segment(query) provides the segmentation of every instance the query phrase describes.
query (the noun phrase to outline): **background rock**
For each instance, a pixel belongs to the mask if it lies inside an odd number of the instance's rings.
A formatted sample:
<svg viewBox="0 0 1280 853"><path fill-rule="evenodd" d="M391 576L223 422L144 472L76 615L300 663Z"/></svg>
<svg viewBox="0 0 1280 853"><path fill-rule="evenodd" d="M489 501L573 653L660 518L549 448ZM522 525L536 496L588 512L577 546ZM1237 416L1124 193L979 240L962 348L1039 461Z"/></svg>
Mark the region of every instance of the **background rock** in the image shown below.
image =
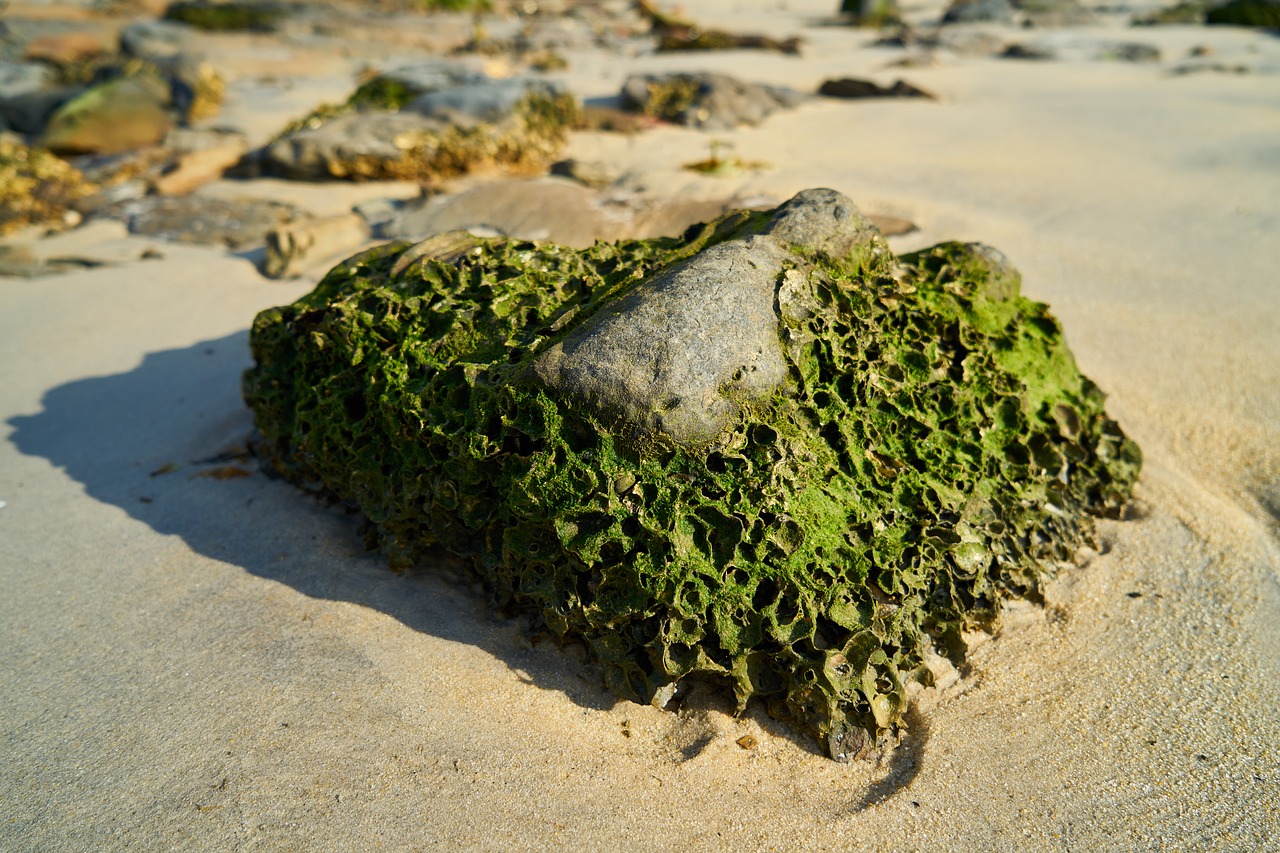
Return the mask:
<svg viewBox="0 0 1280 853"><path fill-rule="evenodd" d="M283 225L272 229L266 235L266 255L262 270L267 277L277 279L298 276L309 267L329 264L352 253L370 239L371 231L365 219L356 212L339 216L304 220Z"/></svg>
<svg viewBox="0 0 1280 853"><path fill-rule="evenodd" d="M743 125L756 125L778 110L793 108L803 100L803 95L789 88L744 82L730 76L716 73L676 73L661 75L631 75L624 83L621 94L622 105L626 109L704 130L727 130Z"/></svg>
<svg viewBox="0 0 1280 853"><path fill-rule="evenodd" d="M902 80L898 80L890 86L883 87L873 81L850 78L842 78L824 81L819 88L818 94L829 97L852 99L892 97L922 98L936 100L935 96L928 92Z"/></svg>
<svg viewBox="0 0 1280 853"><path fill-rule="evenodd" d="M172 123L165 107L168 95L163 84L154 78L132 77L99 84L60 106L49 119L41 141L46 148L61 153L115 153L157 143L164 138Z"/></svg>
<svg viewBox="0 0 1280 853"><path fill-rule="evenodd" d="M240 250L264 244L267 233L283 224L307 218L307 214L292 205L279 202L256 199L228 199L189 195L172 197L154 196L124 203L114 210L103 214L125 220L130 233L151 236L171 241L224 246L234 250Z"/></svg>

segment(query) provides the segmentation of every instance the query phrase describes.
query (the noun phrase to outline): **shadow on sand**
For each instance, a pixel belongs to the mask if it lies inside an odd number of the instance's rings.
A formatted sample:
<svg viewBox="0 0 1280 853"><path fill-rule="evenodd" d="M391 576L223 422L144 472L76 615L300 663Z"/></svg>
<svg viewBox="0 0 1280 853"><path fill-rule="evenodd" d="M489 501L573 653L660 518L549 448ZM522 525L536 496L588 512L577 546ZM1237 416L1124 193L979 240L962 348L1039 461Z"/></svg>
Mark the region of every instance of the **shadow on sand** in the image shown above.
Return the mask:
<svg viewBox="0 0 1280 853"><path fill-rule="evenodd" d="M252 428L251 416L240 397L240 374L249 365L247 331L183 348L148 354L137 368L124 373L74 381L47 391L38 414L10 418L11 440L23 454L45 458L82 484L90 497L117 507L161 534L179 536L193 551L289 586L309 597L355 603L384 612L412 629L485 650L540 688L560 691L581 707L608 709L617 700L603 690L601 677L570 650L562 651L549 642L533 648L517 619L497 619L486 610L483 593L459 580L457 573L428 567L401 573L392 572L379 554L366 551L359 517L311 498L289 484L267 478L242 451Z"/></svg>
<svg viewBox="0 0 1280 853"><path fill-rule="evenodd" d="M183 348L151 353L129 372L74 381L47 391L38 414L10 418L13 444L25 455L45 458L84 486L88 496L119 508L161 534L178 536L195 552L288 586L312 598L349 602L381 611L416 631L483 649L536 687L560 692L580 707L607 710L618 701L602 687L602 677L578 648L558 650L553 643L531 644L520 619L500 619L491 614L479 586L464 582L445 556L439 565L393 573L379 553L367 551L358 515L325 505L285 482L268 478L244 451L253 420L240 395L240 376L250 363L246 331ZM822 754L814 741L767 717L755 704L749 714L768 730L812 754ZM884 799L909 783L917 768L894 764L888 777L863 804ZM683 708L679 718L692 718L723 703L698 690L703 697Z"/></svg>

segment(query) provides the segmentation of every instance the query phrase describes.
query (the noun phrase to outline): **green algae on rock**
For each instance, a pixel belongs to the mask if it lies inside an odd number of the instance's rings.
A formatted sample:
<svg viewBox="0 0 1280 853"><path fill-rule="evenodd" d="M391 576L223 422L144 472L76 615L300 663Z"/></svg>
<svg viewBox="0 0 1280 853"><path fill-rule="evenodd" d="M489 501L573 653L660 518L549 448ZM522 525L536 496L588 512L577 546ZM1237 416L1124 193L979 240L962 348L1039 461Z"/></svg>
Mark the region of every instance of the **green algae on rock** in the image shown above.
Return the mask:
<svg viewBox="0 0 1280 853"><path fill-rule="evenodd" d="M931 647L961 659L963 630L995 626L1004 598L1037 598L1046 574L1094 539L1094 518L1119 514L1139 470L1140 451L1103 412L1104 395L1077 368L1047 307L1019 296L1019 275L997 251L978 244L949 243L897 259L848 199L830 190L809 190L772 212L734 212L676 238L602 244L583 250L454 234L371 250L336 267L308 296L257 316L250 338L256 363L244 376L267 464L304 487L346 500L372 521L394 565L425 561L439 548L464 557L500 608L530 611L557 637L584 642L618 696L663 704L685 678L726 684L742 709L753 697L843 758L902 723L910 680L928 678L923 659Z"/></svg>

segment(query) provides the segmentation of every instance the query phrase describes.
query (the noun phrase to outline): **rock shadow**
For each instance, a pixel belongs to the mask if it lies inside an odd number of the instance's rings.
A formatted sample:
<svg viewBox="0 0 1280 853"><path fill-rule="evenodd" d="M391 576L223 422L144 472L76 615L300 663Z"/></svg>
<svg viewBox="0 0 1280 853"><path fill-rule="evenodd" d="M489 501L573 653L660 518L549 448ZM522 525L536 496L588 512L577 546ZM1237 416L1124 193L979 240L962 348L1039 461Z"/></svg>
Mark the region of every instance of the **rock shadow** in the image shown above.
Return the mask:
<svg viewBox="0 0 1280 853"><path fill-rule="evenodd" d="M312 499L290 484L267 477L245 450L253 420L240 395L240 375L250 364L247 331L185 347L147 354L139 366L123 373L77 380L51 389L44 395L40 413L10 418L11 440L22 454L46 459L82 485L90 497L121 509L161 534L178 536L195 552L291 587L309 597L353 603L376 609L417 631L483 649L540 688L558 691L580 706L604 711L616 702L582 654L556 648L553 643L531 644L520 620L493 617L479 588L464 582L445 556L439 565L393 573L380 553L366 549L360 516Z"/></svg>

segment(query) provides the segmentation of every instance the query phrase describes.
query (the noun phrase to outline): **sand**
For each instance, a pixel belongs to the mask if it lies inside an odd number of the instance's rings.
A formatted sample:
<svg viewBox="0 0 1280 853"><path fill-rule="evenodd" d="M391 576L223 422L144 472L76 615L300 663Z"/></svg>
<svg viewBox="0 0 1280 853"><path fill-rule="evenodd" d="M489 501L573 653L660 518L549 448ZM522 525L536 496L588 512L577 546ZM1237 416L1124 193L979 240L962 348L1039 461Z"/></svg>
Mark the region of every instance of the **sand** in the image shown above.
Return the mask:
<svg viewBox="0 0 1280 853"><path fill-rule="evenodd" d="M1024 292L1053 305L1082 368L1110 394L1109 409L1147 454L1133 521L1103 523L1103 552L1059 575L1043 608L1015 605L959 678L922 697L902 746L882 760L838 765L755 709L734 719L713 693L696 691L677 714L612 699L578 650L529 643L521 623L491 616L480 594L435 565L396 575L364 547L357 520L264 476L237 454L252 426L238 390L252 314L305 293L311 281L266 282L247 259L214 249L118 238L164 256L40 279L0 279L0 849L21 850L202 849L875 849L908 850L1275 849L1280 846L1280 218L1280 40L1232 29L1125 30L1115 22L1035 37L1144 41L1164 48L1164 63L1018 62L940 54L936 67L881 70L901 52L866 48L866 34L812 25L829 4L705 2L687 4L700 21L808 38L804 59L751 53L622 59L580 56L566 79L585 97L610 95L627 69L710 68L811 89L828 76L902 77L939 95L939 102L814 103L720 138L771 169L714 180L678 168L707 154L707 135L668 127L633 137L577 134L569 154L626 163L634 185L674 196L784 197L809 185L839 188L868 210L911 218L921 231L893 240L903 250L947 239L978 239L1001 248L1024 273ZM1220 61L1249 63L1253 74L1168 74L1192 44L1212 44Z"/></svg>

